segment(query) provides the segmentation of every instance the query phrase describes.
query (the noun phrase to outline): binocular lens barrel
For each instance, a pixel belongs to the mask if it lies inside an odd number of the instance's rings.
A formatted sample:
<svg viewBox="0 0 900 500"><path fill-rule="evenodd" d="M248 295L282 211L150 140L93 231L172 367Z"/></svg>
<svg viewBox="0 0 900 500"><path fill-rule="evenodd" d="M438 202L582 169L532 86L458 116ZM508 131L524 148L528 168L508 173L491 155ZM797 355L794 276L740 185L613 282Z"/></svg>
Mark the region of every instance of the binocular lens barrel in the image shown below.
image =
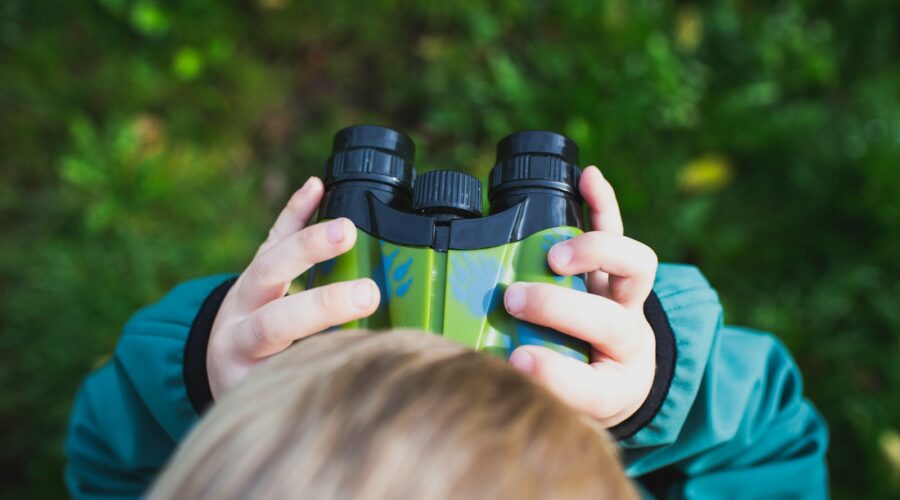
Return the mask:
<svg viewBox="0 0 900 500"><path fill-rule="evenodd" d="M326 193L320 208L320 219L330 218L368 208L368 192L387 205L400 210L410 210L415 176L414 162L415 146L411 139L403 133L390 128L372 125L357 125L342 129L334 136L332 154L326 162L326 175L325 179Z"/></svg>
<svg viewBox="0 0 900 500"><path fill-rule="evenodd" d="M542 228L560 226L583 227L578 186L581 172L578 166L579 156L578 146L570 139L560 134L546 131L524 131L509 135L499 142L497 148L497 161L490 174L489 195L491 214L498 213L527 199L529 225Z"/></svg>
<svg viewBox="0 0 900 500"><path fill-rule="evenodd" d="M413 168L415 147L411 139L401 132L385 127L370 125L358 125L346 128L338 132L334 137L332 154L327 163L326 185L351 180L359 180L384 183L411 194L415 173Z"/></svg>
<svg viewBox="0 0 900 500"><path fill-rule="evenodd" d="M498 143L497 150L496 162L500 163L516 156L526 154L556 156L568 163L577 165L579 158L579 148L572 140L558 133L545 131L521 131L507 136Z"/></svg>
<svg viewBox="0 0 900 500"><path fill-rule="evenodd" d="M577 195L580 171L578 167L579 151L575 143L563 135L545 131L522 131L510 135L498 142L496 163L491 172L489 194L492 204L510 190L528 188L535 188L559 191L563 194Z"/></svg>

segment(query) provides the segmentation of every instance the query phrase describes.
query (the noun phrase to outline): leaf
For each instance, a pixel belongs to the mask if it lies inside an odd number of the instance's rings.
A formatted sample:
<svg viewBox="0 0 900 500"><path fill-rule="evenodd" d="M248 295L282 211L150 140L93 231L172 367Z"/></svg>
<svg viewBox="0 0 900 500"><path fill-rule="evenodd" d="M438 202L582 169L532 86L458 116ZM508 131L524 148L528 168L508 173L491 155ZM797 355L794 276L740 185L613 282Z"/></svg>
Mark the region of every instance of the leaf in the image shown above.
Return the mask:
<svg viewBox="0 0 900 500"><path fill-rule="evenodd" d="M733 167L727 159L719 155L709 154L694 159L682 167L678 174L677 182L680 189L691 193L714 192L720 190L731 182L733 175Z"/></svg>
<svg viewBox="0 0 900 500"><path fill-rule="evenodd" d="M131 24L137 31L144 35L153 37L162 35L168 32L170 24L168 17L162 9L153 2L145 1L140 1L135 4L131 12Z"/></svg>
<svg viewBox="0 0 900 500"><path fill-rule="evenodd" d="M678 9L675 21L675 38L677 46L683 50L689 52L694 52L699 46L702 41L703 35L703 21L701 11L695 6L683 6Z"/></svg>
<svg viewBox="0 0 900 500"><path fill-rule="evenodd" d="M183 81L191 81L197 78L202 71L204 62L202 56L199 51L192 47L187 46L179 49L173 59L172 66L172 71L177 78Z"/></svg>
<svg viewBox="0 0 900 500"><path fill-rule="evenodd" d="M879 445L884 456L893 472L896 481L900 481L900 433L893 429L889 429L882 432L879 438Z"/></svg>

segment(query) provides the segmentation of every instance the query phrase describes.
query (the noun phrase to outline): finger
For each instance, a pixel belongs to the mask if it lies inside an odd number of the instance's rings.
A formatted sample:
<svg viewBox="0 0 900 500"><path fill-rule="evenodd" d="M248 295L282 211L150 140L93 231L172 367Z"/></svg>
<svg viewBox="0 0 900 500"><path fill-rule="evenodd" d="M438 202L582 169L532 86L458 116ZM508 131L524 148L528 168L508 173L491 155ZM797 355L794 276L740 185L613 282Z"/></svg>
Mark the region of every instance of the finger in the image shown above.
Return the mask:
<svg viewBox="0 0 900 500"><path fill-rule="evenodd" d="M294 233L304 228L318 207L324 191L322 181L316 177L310 177L302 187L294 193L278 217L270 230L267 238L257 253L261 253Z"/></svg>
<svg viewBox="0 0 900 500"><path fill-rule="evenodd" d="M251 311L284 295L291 281L314 265L344 253L354 246L357 234L355 227L349 219L339 218L334 220L317 223L293 234L255 257L241 277L237 295L240 306L246 311Z"/></svg>
<svg viewBox="0 0 900 500"><path fill-rule="evenodd" d="M358 280L329 284L282 298L269 303L246 318L241 327L233 330L235 336L234 341L237 352L250 359L258 359L281 351L295 341L331 327L369 316L377 309L380 299L380 293L374 281L368 278Z"/></svg>
<svg viewBox="0 0 900 500"><path fill-rule="evenodd" d="M617 200L612 186L603 176L597 166L589 166L583 171L579 185L580 192L588 206L589 218L592 230L610 232L618 234L624 234L622 218Z"/></svg>
<svg viewBox="0 0 900 500"><path fill-rule="evenodd" d="M639 351L643 340L635 328L629 312L620 305L603 297L544 283L514 283L504 293L504 302L507 312L517 319L548 327L588 342L603 354L615 360L623 360Z"/></svg>
<svg viewBox="0 0 900 500"><path fill-rule="evenodd" d="M516 349L508 359L515 368L527 373L569 405L585 412L604 423L604 419L615 418L623 409L623 401L629 400L623 392L628 385L620 382L621 375L612 367L589 365L563 355L545 347L537 346L523 346Z"/></svg>
<svg viewBox="0 0 900 500"><path fill-rule="evenodd" d="M610 275L605 296L631 309L641 307L652 289L659 261L654 251L646 245L633 239L615 233L592 231L554 245L548 253L548 263L553 271L561 275L575 275L599 270ZM589 291L597 293L594 289Z"/></svg>

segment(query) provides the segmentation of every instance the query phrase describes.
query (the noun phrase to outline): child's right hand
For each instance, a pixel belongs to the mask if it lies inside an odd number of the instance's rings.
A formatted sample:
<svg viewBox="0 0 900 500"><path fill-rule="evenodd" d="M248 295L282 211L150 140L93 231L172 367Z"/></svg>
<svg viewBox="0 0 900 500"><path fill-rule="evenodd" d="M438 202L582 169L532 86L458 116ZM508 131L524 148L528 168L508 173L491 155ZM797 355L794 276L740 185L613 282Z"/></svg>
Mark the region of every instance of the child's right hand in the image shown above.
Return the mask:
<svg viewBox="0 0 900 500"><path fill-rule="evenodd" d="M367 278L331 284L286 296L290 282L314 265L344 253L353 247L356 240L356 228L349 219L341 218L305 227L320 203L324 190L321 179L312 177L291 198L279 216L251 262L227 294L213 324L207 351L207 371L212 396L216 398L244 378L257 363L285 349L295 341L331 327L368 316L376 310L380 301L380 293L375 283Z"/></svg>

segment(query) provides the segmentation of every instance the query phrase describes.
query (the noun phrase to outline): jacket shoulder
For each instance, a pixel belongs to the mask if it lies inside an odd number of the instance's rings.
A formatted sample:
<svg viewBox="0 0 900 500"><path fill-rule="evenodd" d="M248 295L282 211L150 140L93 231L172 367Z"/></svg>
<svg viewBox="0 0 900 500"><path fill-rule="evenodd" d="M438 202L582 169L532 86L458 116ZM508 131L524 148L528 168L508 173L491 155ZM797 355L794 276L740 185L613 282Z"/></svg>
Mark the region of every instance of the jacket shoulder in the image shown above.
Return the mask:
<svg viewBox="0 0 900 500"><path fill-rule="evenodd" d="M233 276L229 275L219 275L188 281L178 285L159 301L135 313L125 326L114 356L124 377L128 379L143 402L169 436L176 441L180 440L198 417L187 395L184 377L184 365L185 347L194 319L205 300L215 288Z"/></svg>

